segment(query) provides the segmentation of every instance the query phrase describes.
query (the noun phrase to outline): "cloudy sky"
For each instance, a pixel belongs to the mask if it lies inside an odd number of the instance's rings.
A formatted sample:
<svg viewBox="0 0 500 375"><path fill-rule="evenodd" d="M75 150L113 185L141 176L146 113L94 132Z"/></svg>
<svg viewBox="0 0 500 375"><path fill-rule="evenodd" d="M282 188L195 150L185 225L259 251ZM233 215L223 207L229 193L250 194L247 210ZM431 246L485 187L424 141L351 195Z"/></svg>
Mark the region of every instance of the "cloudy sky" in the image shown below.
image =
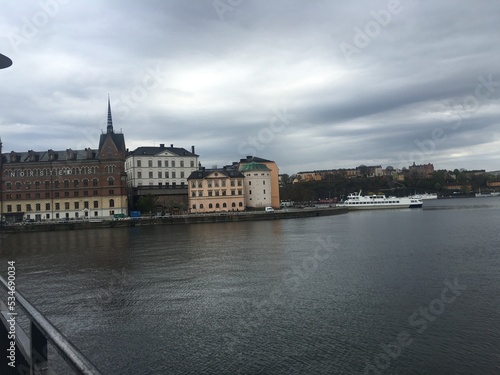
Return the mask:
<svg viewBox="0 0 500 375"><path fill-rule="evenodd" d="M394 0L386 1L286 0L26 0L2 2L0 16L0 52L10 57L15 64L0 72L0 134L5 152L17 151L97 147L99 134L106 127L107 99L110 94L115 131L123 130L128 148L165 143L189 149L193 144L204 166L228 164L250 154L277 161L281 172L290 174L308 170L357 167L362 164L400 167L431 162L436 168L500 170L500 4L497 0L459 1Z"/></svg>

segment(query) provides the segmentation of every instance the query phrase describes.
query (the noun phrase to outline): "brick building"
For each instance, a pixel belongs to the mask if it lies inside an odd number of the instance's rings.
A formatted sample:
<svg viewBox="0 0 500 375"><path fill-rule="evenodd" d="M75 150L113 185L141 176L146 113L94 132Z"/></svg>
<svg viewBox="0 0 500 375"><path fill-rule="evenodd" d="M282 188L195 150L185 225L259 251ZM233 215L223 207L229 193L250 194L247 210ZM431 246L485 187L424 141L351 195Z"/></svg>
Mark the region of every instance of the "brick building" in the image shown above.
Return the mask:
<svg viewBox="0 0 500 375"><path fill-rule="evenodd" d="M115 214L127 214L127 200L126 177L124 166L126 152L124 135L115 133L113 128L110 104L108 98L108 117L106 133L101 134L98 149L71 150L59 151L52 150L2 153L2 145L0 140L0 215L3 221L12 223L24 220L44 220L75 219L113 217Z"/></svg>

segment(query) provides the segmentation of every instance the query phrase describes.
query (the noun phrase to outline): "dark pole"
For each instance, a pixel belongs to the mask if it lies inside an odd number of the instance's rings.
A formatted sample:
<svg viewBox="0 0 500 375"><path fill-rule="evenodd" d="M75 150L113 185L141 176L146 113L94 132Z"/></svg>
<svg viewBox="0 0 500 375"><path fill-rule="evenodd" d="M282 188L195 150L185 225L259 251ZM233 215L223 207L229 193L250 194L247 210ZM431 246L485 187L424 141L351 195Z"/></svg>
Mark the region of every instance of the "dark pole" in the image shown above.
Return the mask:
<svg viewBox="0 0 500 375"><path fill-rule="evenodd" d="M3 226L3 190L2 186L3 182L2 180L3 174L3 163L1 159L0 162L0 228L4 227ZM11 66L12 64L12 60L6 56L2 54L0 54L0 69L3 69ZM1 151L1 145L0 148L0 159L2 158Z"/></svg>

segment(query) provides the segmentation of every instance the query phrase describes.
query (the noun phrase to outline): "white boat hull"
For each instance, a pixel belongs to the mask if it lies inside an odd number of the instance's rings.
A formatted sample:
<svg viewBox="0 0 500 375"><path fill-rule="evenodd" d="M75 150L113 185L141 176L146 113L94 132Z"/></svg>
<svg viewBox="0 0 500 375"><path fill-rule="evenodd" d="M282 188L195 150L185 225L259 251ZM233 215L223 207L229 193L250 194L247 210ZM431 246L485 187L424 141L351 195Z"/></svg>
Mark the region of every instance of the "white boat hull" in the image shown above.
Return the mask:
<svg viewBox="0 0 500 375"><path fill-rule="evenodd" d="M421 199L409 197L397 198L399 197L387 197L383 195L361 196L361 192L349 194L348 198L342 204L336 205L338 206L347 208L349 210L362 210L385 209L419 208L422 207L423 203Z"/></svg>

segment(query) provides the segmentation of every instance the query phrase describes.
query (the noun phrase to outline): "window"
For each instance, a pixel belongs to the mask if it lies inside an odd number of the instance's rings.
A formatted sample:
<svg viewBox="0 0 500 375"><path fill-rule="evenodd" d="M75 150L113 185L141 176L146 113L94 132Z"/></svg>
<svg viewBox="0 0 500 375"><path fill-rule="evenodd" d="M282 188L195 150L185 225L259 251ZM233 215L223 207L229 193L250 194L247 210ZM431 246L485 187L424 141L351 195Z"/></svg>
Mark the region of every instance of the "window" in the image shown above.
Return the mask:
<svg viewBox="0 0 500 375"><path fill-rule="evenodd" d="M89 194L89 193L86 189L83 193L84 196L88 196Z"/></svg>
<svg viewBox="0 0 500 375"><path fill-rule="evenodd" d="M165 178L170 178L169 175L169 171L165 171Z"/></svg>
<svg viewBox="0 0 500 375"><path fill-rule="evenodd" d="M142 178L142 173L143 172L139 171L137 173L137 178L140 179Z"/></svg>
<svg viewBox="0 0 500 375"><path fill-rule="evenodd" d="M84 201L84 209L88 209L89 207L89 202L88 201Z"/></svg>
<svg viewBox="0 0 500 375"><path fill-rule="evenodd" d="M56 210L60 210L60 203L56 202L55 204L55 208Z"/></svg>
<svg viewBox="0 0 500 375"><path fill-rule="evenodd" d="M172 178L176 178L176 173L174 170L172 173Z"/></svg>
<svg viewBox="0 0 500 375"><path fill-rule="evenodd" d="M17 212L21 212L22 210L22 208L20 204L17 204L16 207Z"/></svg>
<svg viewBox="0 0 500 375"><path fill-rule="evenodd" d="M192 206L192 210L193 208L195 211L196 207L196 204L193 204Z"/></svg>
<svg viewBox="0 0 500 375"><path fill-rule="evenodd" d="M57 179L55 182L54 180L54 188L59 188L60 183Z"/></svg>
<svg viewBox="0 0 500 375"><path fill-rule="evenodd" d="M76 188L78 187L79 183L79 182L76 178L73 182L73 187Z"/></svg>
<svg viewBox="0 0 500 375"><path fill-rule="evenodd" d="M96 196L98 195L98 190L93 190L93 195Z"/></svg>
<svg viewBox="0 0 500 375"><path fill-rule="evenodd" d="M27 204L26 207L26 211L30 212L31 210L32 212L31 204Z"/></svg>
<svg viewBox="0 0 500 375"><path fill-rule="evenodd" d="M93 208L98 208L99 207L98 202L99 201L93 201Z"/></svg>
<svg viewBox="0 0 500 375"><path fill-rule="evenodd" d="M28 180L25 184L25 186L26 190L30 190L31 188L31 184Z"/></svg>
<svg viewBox="0 0 500 375"><path fill-rule="evenodd" d="M141 161L139 158L137 161L137 167L141 167Z"/></svg>
<svg viewBox="0 0 500 375"><path fill-rule="evenodd" d="M108 191L109 196L110 195L114 195L114 191L115 190L111 189L109 190Z"/></svg>
<svg viewBox="0 0 500 375"><path fill-rule="evenodd" d="M158 171L158 178L161 179L162 177L162 171Z"/></svg>
<svg viewBox="0 0 500 375"><path fill-rule="evenodd" d="M236 207L236 203L234 201L232 204L233 209L234 208Z"/></svg>
<svg viewBox="0 0 500 375"><path fill-rule="evenodd" d="M70 209L70 203L69 202L65 202L65 209L68 210Z"/></svg>
<svg viewBox="0 0 500 375"><path fill-rule="evenodd" d="M251 181L249 181L249 186L251 186Z"/></svg>
<svg viewBox="0 0 500 375"><path fill-rule="evenodd" d="M168 160L165 160L165 167L168 167Z"/></svg>
<svg viewBox="0 0 500 375"><path fill-rule="evenodd" d="M109 207L113 208L114 206L115 208L115 204L114 199L110 199L109 202Z"/></svg>
<svg viewBox="0 0 500 375"><path fill-rule="evenodd" d="M12 186L11 182L7 182L6 185L6 190L11 190L12 188Z"/></svg>
<svg viewBox="0 0 500 375"><path fill-rule="evenodd" d="M89 182L88 179L84 179L83 181L83 185L84 187L88 187L89 186Z"/></svg>
<svg viewBox="0 0 500 375"><path fill-rule="evenodd" d="M203 192L202 191L198 191L198 196L201 197L203 196Z"/></svg>
<svg viewBox="0 0 500 375"><path fill-rule="evenodd" d="M153 172L151 171L149 171L149 178L152 179L153 177Z"/></svg>
<svg viewBox="0 0 500 375"><path fill-rule="evenodd" d="M12 212L12 205L7 205L7 212Z"/></svg>
<svg viewBox="0 0 500 375"><path fill-rule="evenodd" d="M208 191L208 196L211 197L213 193L212 191Z"/></svg>
<svg viewBox="0 0 500 375"><path fill-rule="evenodd" d="M35 181L35 189L40 189L41 184L40 181Z"/></svg>
<svg viewBox="0 0 500 375"><path fill-rule="evenodd" d="M93 187L97 187L98 185L98 181L95 177L92 181L92 185Z"/></svg>
<svg viewBox="0 0 500 375"><path fill-rule="evenodd" d="M202 204L200 204L200 209L203 209L204 207L204 205Z"/></svg>
<svg viewBox="0 0 500 375"><path fill-rule="evenodd" d="M214 207L213 206L210 202L209 207L210 209Z"/></svg>
<svg viewBox="0 0 500 375"><path fill-rule="evenodd" d="M63 185L64 183L64 188L67 188L65 189L69 188L69 184L70 186L69 181L70 180L64 180Z"/></svg>
<svg viewBox="0 0 500 375"><path fill-rule="evenodd" d="M238 180L238 186L242 186L242 180Z"/></svg>
<svg viewBox="0 0 500 375"><path fill-rule="evenodd" d="M50 189L50 181L46 181L44 182L45 188L46 189Z"/></svg>
<svg viewBox="0 0 500 375"><path fill-rule="evenodd" d="M239 202L239 207L242 207L243 205L243 203L241 202Z"/></svg>
<svg viewBox="0 0 500 375"><path fill-rule="evenodd" d="M219 209L220 208L220 204L218 203L216 203L216 208Z"/></svg>
<svg viewBox="0 0 500 375"><path fill-rule="evenodd" d="M196 197L196 192L192 191L191 194L192 197Z"/></svg>
<svg viewBox="0 0 500 375"><path fill-rule="evenodd" d="M74 209L77 210L79 209L79 202L74 202Z"/></svg>
<svg viewBox="0 0 500 375"><path fill-rule="evenodd" d="M242 191L240 188L238 191L238 195L242 195Z"/></svg>
<svg viewBox="0 0 500 375"><path fill-rule="evenodd" d="M78 197L79 196L79 192L77 191L74 192L74 197Z"/></svg>
<svg viewBox="0 0 500 375"><path fill-rule="evenodd" d="M191 160L190 163L190 167L192 167L193 169L194 165L194 160Z"/></svg>
<svg viewBox="0 0 500 375"><path fill-rule="evenodd" d="M227 206L227 204L225 203L223 203L223 208L226 208Z"/></svg>
<svg viewBox="0 0 500 375"><path fill-rule="evenodd" d="M221 183L221 185L222 187L226 187L226 180L222 180Z"/></svg>
<svg viewBox="0 0 500 375"><path fill-rule="evenodd" d="M64 193L64 197L69 197L69 192L67 191L65 192Z"/></svg>
<svg viewBox="0 0 500 375"><path fill-rule="evenodd" d="M230 186L233 187L235 186L235 181L233 180L230 181Z"/></svg>
<svg viewBox="0 0 500 375"><path fill-rule="evenodd" d="M50 199L50 193L48 192L45 193L45 198L48 199Z"/></svg>
<svg viewBox="0 0 500 375"><path fill-rule="evenodd" d="M182 159L180 162L180 167L184 167L184 162Z"/></svg>
<svg viewBox="0 0 500 375"><path fill-rule="evenodd" d="M202 181L198 181L198 188L202 188Z"/></svg>
<svg viewBox="0 0 500 375"><path fill-rule="evenodd" d="M193 181L191 184L191 188L196 188L196 183Z"/></svg>
<svg viewBox="0 0 500 375"><path fill-rule="evenodd" d="M171 167L175 167L175 160L172 160L171 163Z"/></svg>
<svg viewBox="0 0 500 375"><path fill-rule="evenodd" d="M153 166L153 162L150 158L148 161L148 167L152 167Z"/></svg>
<svg viewBox="0 0 500 375"><path fill-rule="evenodd" d="M162 167L162 161L160 160L157 161L157 166L160 167Z"/></svg>
<svg viewBox="0 0 500 375"><path fill-rule="evenodd" d="M109 177L108 180L108 184L109 186L113 186L114 184L114 179L113 177Z"/></svg>
<svg viewBox="0 0 500 375"><path fill-rule="evenodd" d="M30 193L26 193L26 199L31 199L31 194Z"/></svg>
<svg viewBox="0 0 500 375"><path fill-rule="evenodd" d="M184 178L185 176L184 171L181 171L180 174L180 178Z"/></svg>
<svg viewBox="0 0 500 375"><path fill-rule="evenodd" d="M21 183L20 182L16 182L15 186L16 184L16 190L21 190Z"/></svg>

